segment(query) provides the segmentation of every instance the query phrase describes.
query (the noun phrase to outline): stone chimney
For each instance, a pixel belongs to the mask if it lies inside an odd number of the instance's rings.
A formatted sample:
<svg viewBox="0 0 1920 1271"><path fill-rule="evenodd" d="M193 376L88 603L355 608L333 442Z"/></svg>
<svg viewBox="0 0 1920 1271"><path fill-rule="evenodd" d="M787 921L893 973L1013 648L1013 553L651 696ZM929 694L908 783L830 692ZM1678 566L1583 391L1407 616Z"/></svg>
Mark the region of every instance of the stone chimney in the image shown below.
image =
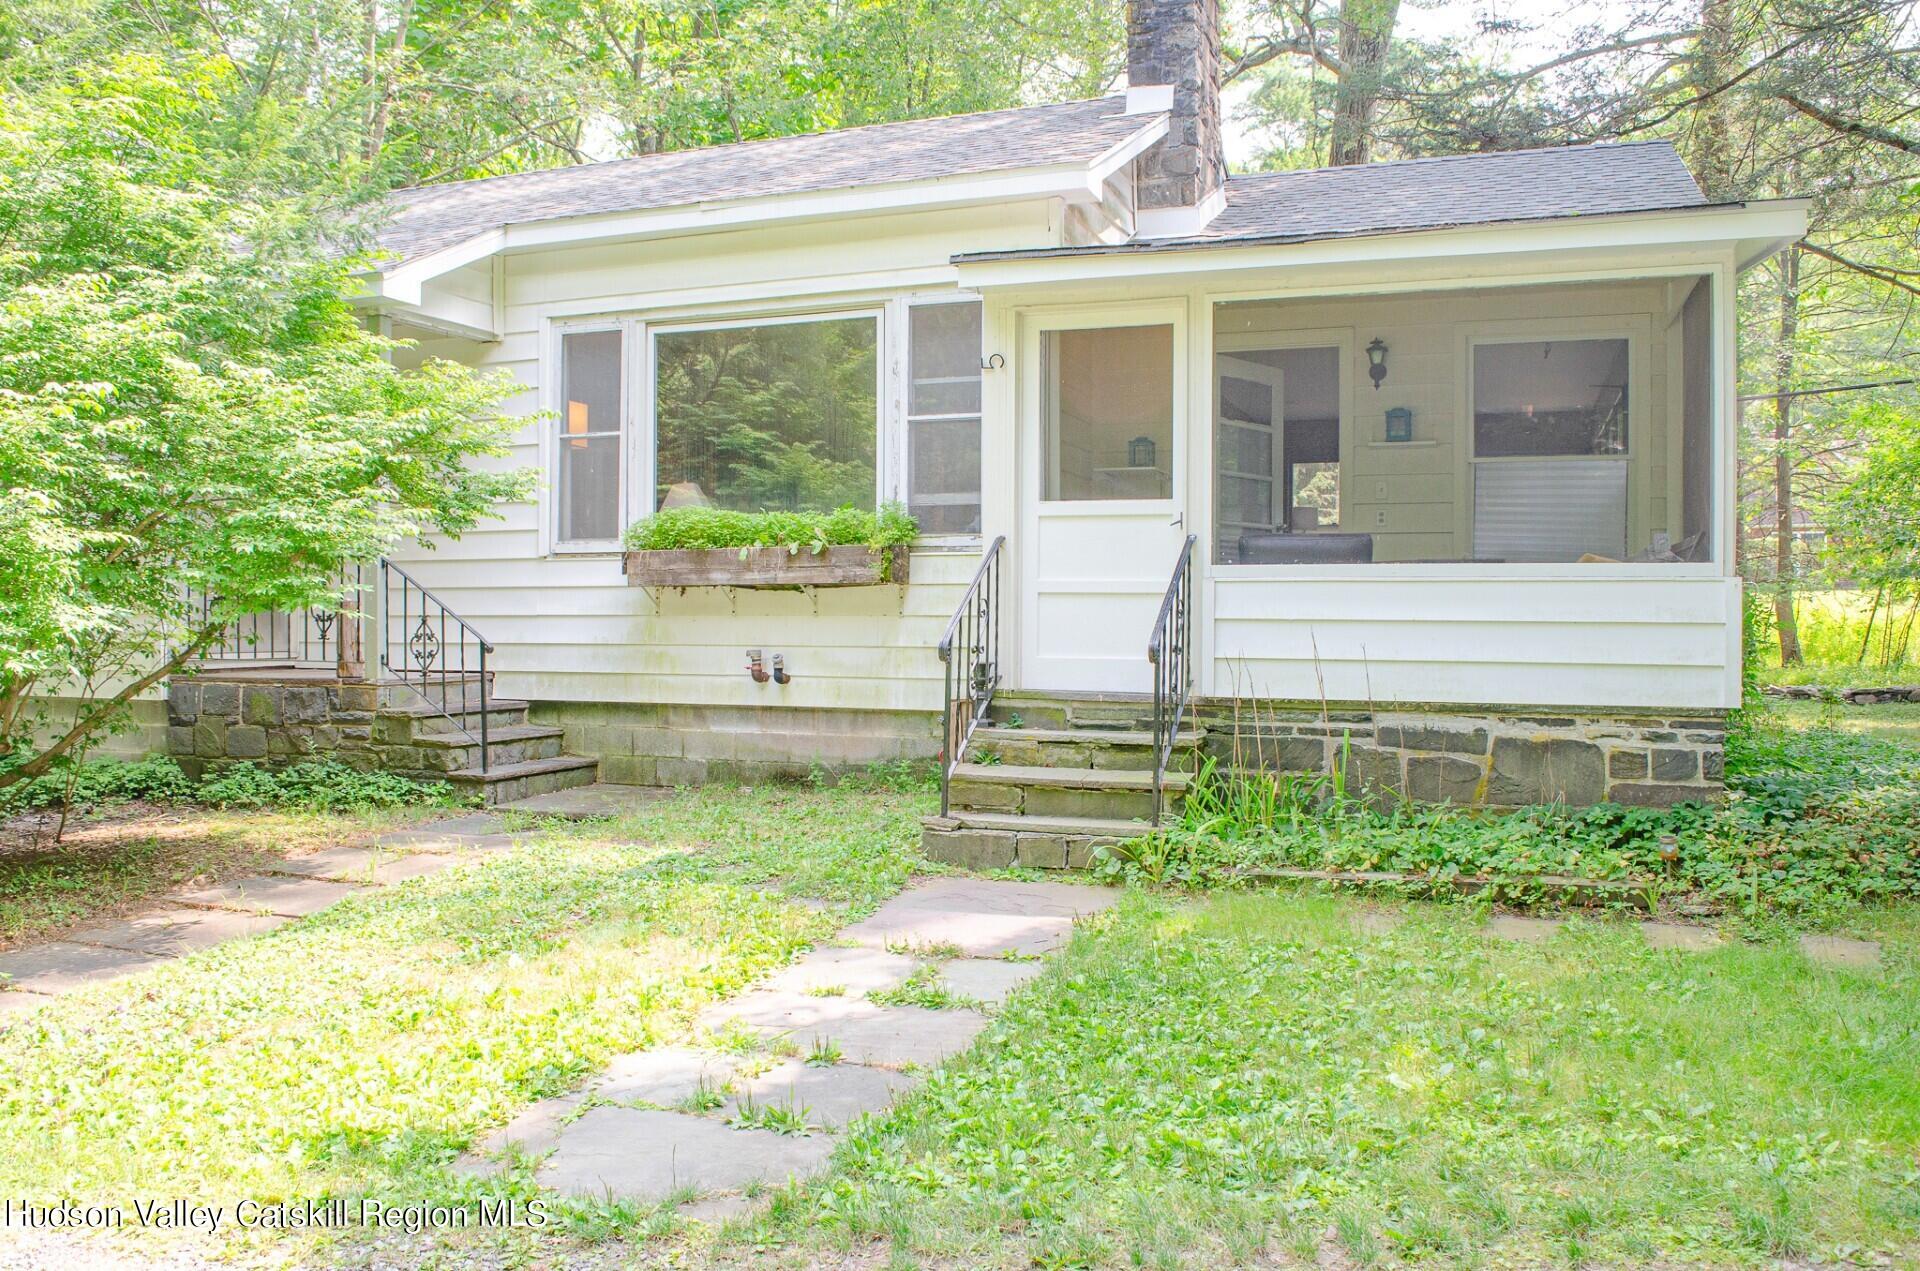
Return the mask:
<svg viewBox="0 0 1920 1271"><path fill-rule="evenodd" d="M1219 0L1128 0L1128 81L1130 89L1161 85L1172 87L1169 135L1139 159L1136 168L1136 206L1142 211L1200 207L1221 189L1227 175L1222 147L1219 75L1221 54Z"/></svg>

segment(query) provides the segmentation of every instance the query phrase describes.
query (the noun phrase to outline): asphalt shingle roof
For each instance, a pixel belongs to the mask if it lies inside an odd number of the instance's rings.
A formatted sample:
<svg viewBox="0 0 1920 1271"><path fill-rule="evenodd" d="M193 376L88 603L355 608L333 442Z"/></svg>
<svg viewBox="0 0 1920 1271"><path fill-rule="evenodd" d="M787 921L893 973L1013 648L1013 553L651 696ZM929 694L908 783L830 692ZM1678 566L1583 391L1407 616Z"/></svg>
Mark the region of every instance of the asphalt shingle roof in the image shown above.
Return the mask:
<svg viewBox="0 0 1920 1271"><path fill-rule="evenodd" d="M1282 243L1474 225L1700 207L1709 203L1670 142L1654 141L1461 155L1330 168L1232 176L1227 183L1227 207L1198 234L1121 244L974 254L969 259L1173 249L1241 243Z"/></svg>
<svg viewBox="0 0 1920 1271"><path fill-rule="evenodd" d="M390 214L377 232L377 246L398 256L387 269L501 226L577 216L654 209L751 197L791 194L1094 160L1159 117L1125 114L1123 95L1100 99L855 128L400 190L389 197Z"/></svg>

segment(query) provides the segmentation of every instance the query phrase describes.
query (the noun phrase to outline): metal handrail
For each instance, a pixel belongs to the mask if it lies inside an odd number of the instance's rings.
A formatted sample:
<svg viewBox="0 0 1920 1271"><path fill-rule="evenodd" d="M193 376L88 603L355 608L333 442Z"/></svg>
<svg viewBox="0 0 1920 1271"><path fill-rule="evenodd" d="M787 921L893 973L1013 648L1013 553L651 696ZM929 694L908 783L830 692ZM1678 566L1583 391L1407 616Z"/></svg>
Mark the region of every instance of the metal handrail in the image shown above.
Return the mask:
<svg viewBox="0 0 1920 1271"><path fill-rule="evenodd" d="M1001 569L1005 536L999 536L987 547L981 563L938 644L938 655L943 665L942 761L941 766L941 816L950 813L950 778L979 722L985 718L1000 680L999 642L1002 623L999 606ZM965 700L969 710L963 730L956 739L954 712L956 700ZM964 653L964 672L957 668L952 655L957 643ZM962 673L965 677L965 699L957 698Z"/></svg>
<svg viewBox="0 0 1920 1271"><path fill-rule="evenodd" d="M382 603L378 620L381 667L480 746L480 770L486 773L490 766L489 741L490 684L487 662L495 648L481 633L403 569L384 558L380 561ZM475 682L468 658L470 644L477 650L478 736L465 723L470 711L469 689ZM393 581L399 579L399 626L405 657L397 661L392 657ZM449 681L458 683L461 706L457 715L450 708ZM437 702L427 690L436 683L440 694ZM447 638L449 620L456 634L450 645ZM454 663L453 650L458 650L458 665Z"/></svg>
<svg viewBox="0 0 1920 1271"><path fill-rule="evenodd" d="M1187 534L1156 617L1146 653L1153 674L1153 741L1154 751L1152 825L1159 826L1162 817L1164 780L1179 725L1186 709L1191 685L1191 634L1192 556L1198 535Z"/></svg>

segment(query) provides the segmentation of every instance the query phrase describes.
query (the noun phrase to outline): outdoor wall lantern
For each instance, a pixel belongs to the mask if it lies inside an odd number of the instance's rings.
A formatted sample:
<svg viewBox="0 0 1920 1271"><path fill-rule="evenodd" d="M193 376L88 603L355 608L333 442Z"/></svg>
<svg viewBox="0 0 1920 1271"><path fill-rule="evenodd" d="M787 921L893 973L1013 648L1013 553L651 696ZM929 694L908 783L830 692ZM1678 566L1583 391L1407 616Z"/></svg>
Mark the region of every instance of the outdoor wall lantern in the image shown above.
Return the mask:
<svg viewBox="0 0 1920 1271"><path fill-rule="evenodd" d="M1387 375L1387 367L1386 363L1388 347L1377 335L1365 349L1369 362L1369 374L1376 390L1380 387Z"/></svg>
<svg viewBox="0 0 1920 1271"><path fill-rule="evenodd" d="M1385 414L1385 437L1388 442L1409 442L1413 440L1412 413L1409 408L1397 407L1388 409Z"/></svg>
<svg viewBox="0 0 1920 1271"><path fill-rule="evenodd" d="M1150 437L1140 436L1130 442L1128 448L1128 463L1131 468L1150 468L1155 466L1156 452L1155 442Z"/></svg>

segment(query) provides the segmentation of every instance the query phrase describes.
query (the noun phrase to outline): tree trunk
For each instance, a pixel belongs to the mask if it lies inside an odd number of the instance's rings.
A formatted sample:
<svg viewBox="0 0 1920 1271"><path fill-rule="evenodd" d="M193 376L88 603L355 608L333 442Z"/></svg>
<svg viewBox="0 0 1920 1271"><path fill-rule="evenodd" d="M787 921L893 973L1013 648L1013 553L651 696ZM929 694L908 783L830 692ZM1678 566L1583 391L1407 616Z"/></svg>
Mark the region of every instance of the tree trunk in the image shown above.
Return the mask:
<svg viewBox="0 0 1920 1271"><path fill-rule="evenodd" d="M1782 666L1798 665L1803 662L1794 609L1794 502L1792 479L1794 465L1791 447L1795 345L1798 321L1798 250L1791 246L1781 253L1781 287L1779 303L1779 342L1775 356L1776 385L1774 443L1775 556L1775 607Z"/></svg>
<svg viewBox="0 0 1920 1271"><path fill-rule="evenodd" d="M1726 94L1706 95L1725 83L1737 56L1732 0L1700 0L1700 34L1695 45L1692 80L1693 93L1704 98L1695 109L1692 125L1692 168L1709 199L1718 201L1734 197L1732 158L1726 114L1728 104Z"/></svg>
<svg viewBox="0 0 1920 1271"><path fill-rule="evenodd" d="M1399 0L1342 0L1338 29L1338 49L1342 71L1338 81L1329 156L1331 166L1362 165L1370 160L1373 120L1397 18Z"/></svg>

